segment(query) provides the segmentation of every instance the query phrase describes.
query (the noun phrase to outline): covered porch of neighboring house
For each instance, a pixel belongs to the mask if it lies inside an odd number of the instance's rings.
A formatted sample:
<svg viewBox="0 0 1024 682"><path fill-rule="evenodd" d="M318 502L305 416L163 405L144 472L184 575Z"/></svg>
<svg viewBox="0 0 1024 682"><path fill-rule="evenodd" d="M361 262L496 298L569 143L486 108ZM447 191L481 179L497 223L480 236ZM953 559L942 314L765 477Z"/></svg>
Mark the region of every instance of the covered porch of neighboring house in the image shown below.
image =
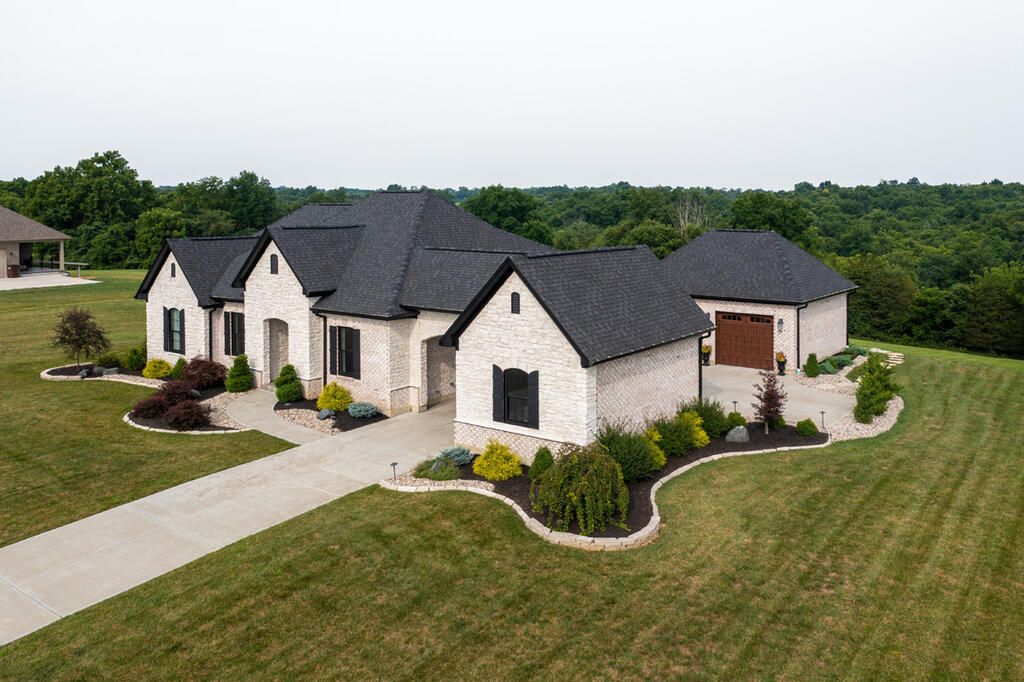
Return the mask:
<svg viewBox="0 0 1024 682"><path fill-rule="evenodd" d="M71 237L65 234L5 207L0 207L0 279L15 279L33 271L33 248L36 243L48 243L57 242L59 246L59 256L56 262L50 261L51 266L55 265L59 273L66 273L64 242Z"/></svg>

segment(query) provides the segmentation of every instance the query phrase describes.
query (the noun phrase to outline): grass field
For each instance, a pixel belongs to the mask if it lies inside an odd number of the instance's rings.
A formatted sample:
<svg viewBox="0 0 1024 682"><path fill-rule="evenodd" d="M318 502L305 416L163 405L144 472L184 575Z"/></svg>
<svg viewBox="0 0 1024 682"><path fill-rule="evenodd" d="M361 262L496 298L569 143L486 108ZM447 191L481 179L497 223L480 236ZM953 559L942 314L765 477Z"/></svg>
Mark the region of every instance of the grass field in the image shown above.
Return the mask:
<svg viewBox="0 0 1024 682"><path fill-rule="evenodd" d="M52 382L39 379L40 370L69 362L49 345L58 310L75 303L92 311L109 333L116 351L122 351L145 340L145 303L131 300L144 273L140 271L101 271L93 274L102 284L0 292L0 471L0 547L21 539L197 477L284 449L288 444L259 433L201 437L144 432L123 424L122 417L137 400L153 392L150 388L111 382Z"/></svg>
<svg viewBox="0 0 1024 682"><path fill-rule="evenodd" d="M848 442L822 450L769 454L717 461L670 481L658 494L665 526L656 542L628 552L590 553L549 545L527 531L514 513L499 502L460 492L409 495L368 488L254 536L0 649L0 679L294 678L639 679L1021 679L1024 675L1024 400L1024 363L907 348L907 362L898 369L907 405L896 428L877 439Z"/></svg>

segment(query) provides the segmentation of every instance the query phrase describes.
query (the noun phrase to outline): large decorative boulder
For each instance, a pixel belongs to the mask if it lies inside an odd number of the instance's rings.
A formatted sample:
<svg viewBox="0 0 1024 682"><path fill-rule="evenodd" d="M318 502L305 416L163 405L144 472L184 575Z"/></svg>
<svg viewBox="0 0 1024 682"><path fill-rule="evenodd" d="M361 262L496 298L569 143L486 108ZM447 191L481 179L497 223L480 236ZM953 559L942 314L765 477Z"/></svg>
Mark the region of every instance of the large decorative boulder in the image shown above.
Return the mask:
<svg viewBox="0 0 1024 682"><path fill-rule="evenodd" d="M119 368L115 367L110 368L106 368L102 370L102 376L108 376L120 373L119 372Z"/></svg>
<svg viewBox="0 0 1024 682"><path fill-rule="evenodd" d="M744 443L750 440L748 431L746 427L741 425L738 425L729 430L726 436L726 442L735 442Z"/></svg>
<svg viewBox="0 0 1024 682"><path fill-rule="evenodd" d="M324 408L319 411L317 417L318 420L324 420L335 417L336 412L330 409Z"/></svg>
<svg viewBox="0 0 1024 682"><path fill-rule="evenodd" d="M84 379L88 377L90 375L90 371L87 367L86 369L83 369L78 372L78 376L80 379Z"/></svg>

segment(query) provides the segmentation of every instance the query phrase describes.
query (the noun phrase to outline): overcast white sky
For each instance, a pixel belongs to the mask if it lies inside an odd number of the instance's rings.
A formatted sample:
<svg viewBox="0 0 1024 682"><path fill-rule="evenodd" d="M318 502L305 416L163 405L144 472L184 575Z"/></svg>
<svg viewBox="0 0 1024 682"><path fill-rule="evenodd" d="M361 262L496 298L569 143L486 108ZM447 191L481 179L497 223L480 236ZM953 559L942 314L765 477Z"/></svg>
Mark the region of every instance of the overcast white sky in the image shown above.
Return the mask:
<svg viewBox="0 0 1024 682"><path fill-rule="evenodd" d="M106 149L118 149L142 175L160 185L253 169L276 185L381 187L391 183L438 186L601 184L624 180L639 184L787 189L800 180L856 184L914 177L932 183L1024 180L1024 2L614 2L274 2L133 2L3 2L0 59L0 178L35 175Z"/></svg>

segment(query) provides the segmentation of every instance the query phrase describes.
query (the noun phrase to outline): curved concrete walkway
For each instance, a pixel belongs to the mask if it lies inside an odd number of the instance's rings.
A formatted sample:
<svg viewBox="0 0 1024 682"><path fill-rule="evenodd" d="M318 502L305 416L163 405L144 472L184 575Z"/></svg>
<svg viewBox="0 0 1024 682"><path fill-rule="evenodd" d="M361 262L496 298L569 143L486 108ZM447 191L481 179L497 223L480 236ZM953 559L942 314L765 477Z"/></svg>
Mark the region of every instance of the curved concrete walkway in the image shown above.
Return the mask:
<svg viewBox="0 0 1024 682"><path fill-rule="evenodd" d="M327 434L292 423L277 416L273 408L277 401L275 394L267 389L260 388L241 395L226 407L228 416L246 426L295 444L306 444L328 436Z"/></svg>
<svg viewBox="0 0 1024 682"><path fill-rule="evenodd" d="M402 472L453 443L454 401L420 413L408 413L335 436L323 436L288 450L191 481L4 547L0 548L0 644L9 642L70 614L129 589L231 543L381 480L391 474L394 461ZM266 396L257 391L250 402L255 420L264 419ZM189 440L202 448L202 439ZM280 419L287 426L308 431Z"/></svg>

